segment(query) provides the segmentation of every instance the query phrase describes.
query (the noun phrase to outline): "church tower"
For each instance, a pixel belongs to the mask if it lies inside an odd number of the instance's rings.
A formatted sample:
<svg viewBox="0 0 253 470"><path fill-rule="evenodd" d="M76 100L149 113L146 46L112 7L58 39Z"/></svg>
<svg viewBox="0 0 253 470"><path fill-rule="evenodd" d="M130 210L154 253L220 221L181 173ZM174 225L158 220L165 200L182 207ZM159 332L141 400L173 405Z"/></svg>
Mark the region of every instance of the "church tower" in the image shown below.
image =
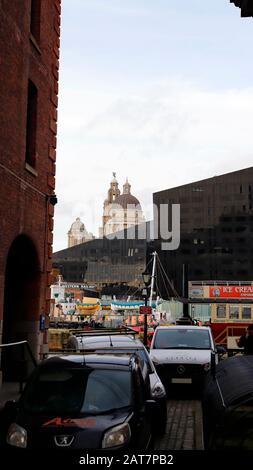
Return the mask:
<svg viewBox="0 0 253 470"><path fill-rule="evenodd" d="M110 213L111 205L120 194L120 190L118 186L118 182L116 178L116 174L117 173L113 172L113 177L110 183L110 187L108 191L108 195L107 200L106 198L104 202L103 213L103 224L102 235L105 235L104 230L104 228L111 217Z"/></svg>
<svg viewBox="0 0 253 470"><path fill-rule="evenodd" d="M124 185L123 186L123 194L131 194L131 186L129 182L128 183L128 178L126 178L126 181Z"/></svg>
<svg viewBox="0 0 253 470"><path fill-rule="evenodd" d="M72 224L69 231L68 232L68 248L91 240L95 239L94 235L86 230L84 223L80 220L79 216Z"/></svg>
<svg viewBox="0 0 253 470"><path fill-rule="evenodd" d="M139 200L131 194L131 186L127 178L125 183L123 186L123 192L121 195L115 173L113 173L113 178L110 184L110 188L108 192L108 197L104 202L103 222L103 226L100 230L100 236L102 237L131 227L145 222L145 220Z"/></svg>

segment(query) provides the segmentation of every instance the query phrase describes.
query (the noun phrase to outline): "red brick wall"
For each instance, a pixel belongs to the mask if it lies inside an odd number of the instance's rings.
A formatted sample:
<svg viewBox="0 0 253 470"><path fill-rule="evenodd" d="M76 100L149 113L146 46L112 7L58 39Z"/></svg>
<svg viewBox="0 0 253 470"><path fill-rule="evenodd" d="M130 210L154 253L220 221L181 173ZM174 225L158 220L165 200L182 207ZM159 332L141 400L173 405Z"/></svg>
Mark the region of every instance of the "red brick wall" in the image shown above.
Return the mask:
<svg viewBox="0 0 253 470"><path fill-rule="evenodd" d="M40 304L49 313L50 298L48 286L51 268L53 219L54 211L53 207L48 200L48 196L54 193L55 181L56 138L59 51L60 22L61 0L41 0L41 28L39 45L34 40L30 33L30 0L0 0L0 158L0 322L3 314L4 278L7 258L9 249L14 239L20 234L24 233L32 239L38 252L42 277ZM36 157L35 171L28 168L25 162L26 142L26 126L28 79L32 80L38 90L38 111Z"/></svg>

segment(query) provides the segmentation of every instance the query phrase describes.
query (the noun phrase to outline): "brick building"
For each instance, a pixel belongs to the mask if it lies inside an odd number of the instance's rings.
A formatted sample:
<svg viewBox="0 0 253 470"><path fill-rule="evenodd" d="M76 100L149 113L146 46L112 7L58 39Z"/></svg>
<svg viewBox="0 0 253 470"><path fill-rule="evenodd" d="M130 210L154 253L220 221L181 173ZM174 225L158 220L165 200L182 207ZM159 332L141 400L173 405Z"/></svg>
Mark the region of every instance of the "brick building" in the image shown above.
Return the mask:
<svg viewBox="0 0 253 470"><path fill-rule="evenodd" d="M29 338L33 351L38 354L47 340L45 331L39 329L41 312L49 313L50 303L50 279L52 248L52 237L54 206L57 200L54 194L56 149L60 25L61 0L1 0L0 5L0 52L0 176L1 180L0 233L1 246L0 255L0 343ZM3 377L8 367L8 363L3 353L2 362Z"/></svg>

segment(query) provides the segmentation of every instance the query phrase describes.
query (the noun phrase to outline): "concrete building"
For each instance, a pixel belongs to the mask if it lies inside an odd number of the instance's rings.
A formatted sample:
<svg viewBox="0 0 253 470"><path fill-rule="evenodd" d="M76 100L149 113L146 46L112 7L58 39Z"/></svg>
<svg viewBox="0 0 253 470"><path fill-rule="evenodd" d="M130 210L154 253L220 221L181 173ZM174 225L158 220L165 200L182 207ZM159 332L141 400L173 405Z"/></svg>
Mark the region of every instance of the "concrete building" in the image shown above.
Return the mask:
<svg viewBox="0 0 253 470"><path fill-rule="evenodd" d="M87 231L85 226L83 222L81 221L79 217L72 223L70 230L68 232L68 247L70 247L95 239L95 236Z"/></svg>
<svg viewBox="0 0 253 470"><path fill-rule="evenodd" d="M108 191L108 198L104 201L103 218L103 225L100 231L100 236L104 237L109 235L127 229L136 225L142 224L145 220L139 200L131 194L131 186L127 178L123 188L123 193L121 194L116 177L116 173L113 173L113 178L110 184L110 187Z"/></svg>
<svg viewBox="0 0 253 470"><path fill-rule="evenodd" d="M171 210L172 204L180 204L180 247L176 250L164 252L161 248L161 239L157 239L157 248L162 263L168 276L174 284L178 293L182 296L182 268L183 264L189 265L188 279L192 281L217 280L224 281L248 281L253 279L253 167L245 169L188 184L178 187L154 193L153 200L158 209L160 215L160 204L169 204L169 227L171 227ZM161 282L160 289L165 297L164 287ZM160 234L161 221L159 216L158 234Z"/></svg>
<svg viewBox="0 0 253 470"><path fill-rule="evenodd" d="M1 0L0 5L0 48L1 52L0 99L0 175L1 181L0 192L1 196L0 217L1 230L0 273L0 344L28 338L33 351L37 355L47 341L46 331L40 331L40 313L49 314L50 306L50 279L52 251L52 238L54 206L57 201L54 191L55 185L55 175L58 87L60 25L61 0L29 0L25 1L11 0ZM10 364L3 353L1 366L4 378L11 369Z"/></svg>

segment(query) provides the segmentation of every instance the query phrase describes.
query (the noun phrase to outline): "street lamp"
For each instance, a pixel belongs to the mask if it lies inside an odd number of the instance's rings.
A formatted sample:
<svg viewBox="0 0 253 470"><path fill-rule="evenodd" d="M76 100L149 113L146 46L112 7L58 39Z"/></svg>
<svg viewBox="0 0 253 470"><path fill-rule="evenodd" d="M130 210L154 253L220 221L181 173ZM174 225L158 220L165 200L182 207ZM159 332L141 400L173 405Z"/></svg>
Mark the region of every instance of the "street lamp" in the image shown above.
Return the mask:
<svg viewBox="0 0 253 470"><path fill-rule="evenodd" d="M145 297L145 307L147 307L148 295L148 290L150 286L151 276L150 272L147 271L147 267L146 269L142 274L143 281L146 287L147 288L143 289L143 294ZM146 347L147 345L147 333L148 329L147 324L147 313L144 313L144 331L143 342Z"/></svg>
<svg viewBox="0 0 253 470"><path fill-rule="evenodd" d="M146 287L149 287L151 278L151 276L150 272L147 271L147 269L142 273L143 281Z"/></svg>

